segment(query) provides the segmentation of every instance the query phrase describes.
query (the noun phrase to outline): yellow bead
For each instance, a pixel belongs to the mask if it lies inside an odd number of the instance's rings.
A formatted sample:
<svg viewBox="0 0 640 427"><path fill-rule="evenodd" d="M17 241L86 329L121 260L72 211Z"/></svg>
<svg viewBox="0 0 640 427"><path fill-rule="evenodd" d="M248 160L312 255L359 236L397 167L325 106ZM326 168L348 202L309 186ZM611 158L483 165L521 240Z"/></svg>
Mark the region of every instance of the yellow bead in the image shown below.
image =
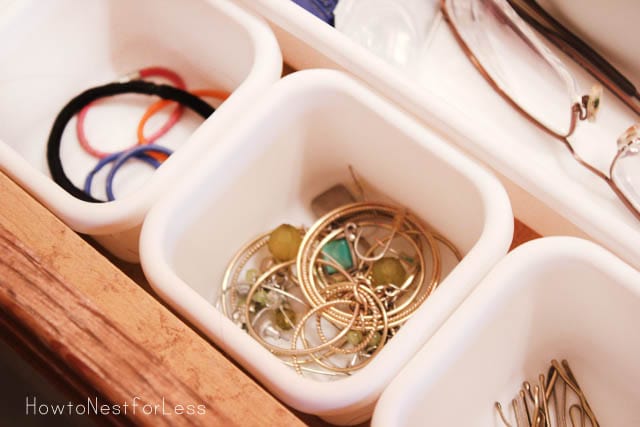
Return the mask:
<svg viewBox="0 0 640 427"><path fill-rule="evenodd" d="M257 269L253 268L250 269L245 272L245 277L247 281L251 284L255 283L258 277L259 273Z"/></svg>
<svg viewBox="0 0 640 427"><path fill-rule="evenodd" d="M262 289L259 289L254 293L252 297L252 301L259 305L261 307L267 306L266 305L267 300L267 296L268 296L266 291Z"/></svg>
<svg viewBox="0 0 640 427"><path fill-rule="evenodd" d="M269 251L275 259L281 262L289 261L296 258L302 239L300 230L288 224L282 224L272 231L269 237L268 244Z"/></svg>
<svg viewBox="0 0 640 427"><path fill-rule="evenodd" d="M346 336L348 341L351 345L356 346L362 342L363 336L361 332L359 331L354 330L350 330L347 334Z"/></svg>
<svg viewBox="0 0 640 427"><path fill-rule="evenodd" d="M380 344L381 339L381 335L379 332L375 332L369 342L370 347L371 346L376 347Z"/></svg>
<svg viewBox="0 0 640 427"><path fill-rule="evenodd" d="M371 353L376 350L376 349L381 343L381 337L382 339L380 332L375 332L371 338L367 346L365 351L369 353Z"/></svg>
<svg viewBox="0 0 640 427"><path fill-rule="evenodd" d="M402 264L397 258L389 257L383 257L373 263L372 272L372 281L374 286L385 286L391 284L398 286L402 285L406 279L406 272Z"/></svg>
<svg viewBox="0 0 640 427"><path fill-rule="evenodd" d="M292 329L295 325L296 319L296 315L294 311L288 308L283 308L276 309L275 316L275 323L277 327L284 331Z"/></svg>

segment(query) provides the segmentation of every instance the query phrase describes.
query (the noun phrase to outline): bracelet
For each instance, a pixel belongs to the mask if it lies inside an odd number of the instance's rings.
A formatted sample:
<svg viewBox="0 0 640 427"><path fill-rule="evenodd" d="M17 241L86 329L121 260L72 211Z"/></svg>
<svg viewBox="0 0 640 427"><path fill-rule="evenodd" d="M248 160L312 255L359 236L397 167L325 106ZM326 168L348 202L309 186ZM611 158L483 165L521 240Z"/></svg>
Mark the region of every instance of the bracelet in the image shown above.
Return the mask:
<svg viewBox="0 0 640 427"><path fill-rule="evenodd" d="M85 132L84 126L87 113L96 102L92 102L84 107L78 114L76 124L76 131L78 140L82 148L89 154L100 159L116 153L110 153L99 150L91 146ZM186 88L184 81L178 74L171 70L163 67L148 67L140 70L132 75L132 79L146 79L150 77L161 77L169 81L176 87L182 89ZM146 139L146 143L151 143L168 132L177 122L180 118L182 114L182 106L178 104L162 127Z"/></svg>
<svg viewBox="0 0 640 427"><path fill-rule="evenodd" d="M73 98L60 112L54 122L49 136L47 148L47 162L53 180L71 195L86 202L99 203L103 201L94 198L73 184L64 171L60 156L61 139L65 128L72 117L87 105L94 101L105 97L128 93L133 93L158 96L164 99L175 101L189 108L205 119L216 110L200 98L185 91L168 85L159 85L146 81L136 80L122 83L111 83L88 90Z"/></svg>

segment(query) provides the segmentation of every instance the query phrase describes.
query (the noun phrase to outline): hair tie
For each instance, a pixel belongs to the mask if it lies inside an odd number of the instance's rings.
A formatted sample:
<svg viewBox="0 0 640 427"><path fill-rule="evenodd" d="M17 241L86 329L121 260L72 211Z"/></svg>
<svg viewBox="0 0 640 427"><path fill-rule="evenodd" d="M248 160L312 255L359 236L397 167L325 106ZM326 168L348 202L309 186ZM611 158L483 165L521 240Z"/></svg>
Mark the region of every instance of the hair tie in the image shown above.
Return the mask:
<svg viewBox="0 0 640 427"><path fill-rule="evenodd" d="M85 194L91 195L94 176L101 171L105 166L115 161L124 154L127 150L116 153L113 153L99 160L95 167L90 171L85 180L84 187ZM137 159L147 163L156 169L161 165L161 161L151 156L145 152L138 152L134 155ZM111 177L111 182L107 181L107 186L112 185L113 177ZM107 189L107 196L109 197L109 193L113 194L113 192ZM151 149L155 146L145 147ZM165 159L167 155L171 154L166 152ZM114 200L114 198L110 198L109 201Z"/></svg>
<svg viewBox="0 0 640 427"><path fill-rule="evenodd" d="M138 128L137 132L139 145L148 144L152 143L153 141L152 137L148 137L144 136L144 128L151 117L171 103L172 102L162 99L150 105L144 113L138 124ZM225 101L231 94L222 90L214 89L198 89L194 90L189 90L190 93L199 97L208 97L218 99Z"/></svg>
<svg viewBox="0 0 640 427"><path fill-rule="evenodd" d="M133 157L137 158L141 155L144 155L154 160L155 164L157 164L156 168L160 166L161 162L148 154L148 152L162 154L166 155L168 158L173 152L169 149L158 145L149 144L147 145L134 147L124 152L116 158L112 167L107 176L106 183L106 194L109 201L116 200L113 191L113 183L115 175L124 164Z"/></svg>
<svg viewBox="0 0 640 427"><path fill-rule="evenodd" d="M137 130L138 145L150 144L152 141L144 136L144 129L149 119L167 106L173 103L172 101L164 100L159 100L149 106L143 115L138 125ZM195 90L190 90L189 92L200 97L209 97L225 101L231 94L223 90L211 89L197 89ZM151 152L150 156L158 160L162 160L157 154Z"/></svg>
<svg viewBox="0 0 640 427"><path fill-rule="evenodd" d="M216 110L200 98L185 91L168 85L159 85L146 81L137 80L123 83L111 83L87 90L69 101L56 117L49 136L47 148L47 162L53 180L71 195L81 200L94 203L104 202L94 198L73 184L64 172L60 156L61 139L65 128L72 117L84 107L95 100L110 96L128 93L133 93L158 96L164 99L175 101L189 108L205 119Z"/></svg>
<svg viewBox="0 0 640 427"><path fill-rule="evenodd" d="M89 154L100 159L119 152L110 153L99 150L91 146L84 129L86 114L96 102L92 102L81 109L77 116L76 127L77 138L82 148ZM133 80L146 79L152 77L161 77L171 82L176 87L182 89L186 88L184 81L178 74L168 68L160 67L146 67L134 73L129 80ZM172 112L165 123L154 133L146 139L147 143L151 143L168 132L177 122L180 118L182 113L182 106L178 105Z"/></svg>

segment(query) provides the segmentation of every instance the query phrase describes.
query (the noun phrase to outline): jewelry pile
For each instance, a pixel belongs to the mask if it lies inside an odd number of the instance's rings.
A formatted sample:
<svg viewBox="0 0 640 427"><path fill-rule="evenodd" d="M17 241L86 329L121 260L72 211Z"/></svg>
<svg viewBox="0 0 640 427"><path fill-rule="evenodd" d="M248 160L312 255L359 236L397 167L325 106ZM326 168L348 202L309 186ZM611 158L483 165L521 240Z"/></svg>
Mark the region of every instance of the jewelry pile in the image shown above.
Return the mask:
<svg viewBox="0 0 640 427"><path fill-rule="evenodd" d="M439 286L442 274L440 242L447 247L460 259L457 249L443 237L428 228L406 208L387 203L363 201L358 203L344 186L336 185L313 200L312 209L320 218L309 228L283 224L251 241L233 257L224 275L219 306L222 312L272 353L279 356L299 374L315 374L332 377L348 375L368 364L420 306Z"/></svg>

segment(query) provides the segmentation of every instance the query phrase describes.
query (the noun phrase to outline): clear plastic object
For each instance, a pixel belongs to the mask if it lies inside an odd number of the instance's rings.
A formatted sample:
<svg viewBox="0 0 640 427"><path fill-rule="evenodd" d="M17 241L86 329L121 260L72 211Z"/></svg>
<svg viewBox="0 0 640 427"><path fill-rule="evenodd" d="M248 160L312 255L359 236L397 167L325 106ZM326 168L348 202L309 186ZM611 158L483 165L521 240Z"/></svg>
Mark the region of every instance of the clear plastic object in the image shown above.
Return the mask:
<svg viewBox="0 0 640 427"><path fill-rule="evenodd" d="M411 74L417 73L423 46L428 40L431 27L439 8L439 2L435 0L340 0L334 12L336 28L386 61L397 66Z"/></svg>

